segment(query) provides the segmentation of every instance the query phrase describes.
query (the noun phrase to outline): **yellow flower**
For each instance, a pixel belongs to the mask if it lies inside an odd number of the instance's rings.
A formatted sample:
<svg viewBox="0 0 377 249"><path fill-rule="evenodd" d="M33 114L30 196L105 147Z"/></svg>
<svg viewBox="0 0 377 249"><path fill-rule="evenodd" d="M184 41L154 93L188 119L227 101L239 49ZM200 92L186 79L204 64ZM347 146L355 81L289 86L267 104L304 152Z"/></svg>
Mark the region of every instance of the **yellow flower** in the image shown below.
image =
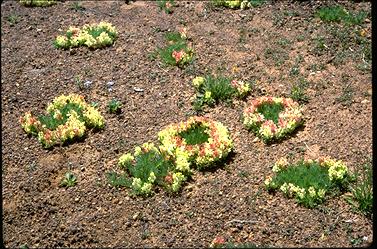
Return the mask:
<svg viewBox="0 0 377 249"><path fill-rule="evenodd" d="M205 80L203 77L197 76L199 77L195 77L192 82L194 86L194 87L198 88L202 85L204 84Z"/></svg>
<svg viewBox="0 0 377 249"><path fill-rule="evenodd" d="M210 91L205 91L204 99L205 98L206 99L210 99L212 94Z"/></svg>
<svg viewBox="0 0 377 249"><path fill-rule="evenodd" d="M142 151L141 147L137 146L135 147L135 151L134 155L137 156L141 154L142 152Z"/></svg>
<svg viewBox="0 0 377 249"><path fill-rule="evenodd" d="M151 183L152 183L156 180L156 176L155 176L154 172L150 172L150 174L148 178L148 182Z"/></svg>
<svg viewBox="0 0 377 249"><path fill-rule="evenodd" d="M312 198L316 196L316 192L314 188L315 187L310 186L308 190L309 196L312 197Z"/></svg>
<svg viewBox="0 0 377 249"><path fill-rule="evenodd" d="M134 159L134 157L130 154L132 153L128 153L123 155L119 158L118 165L119 165L123 167L127 165L126 164L133 161Z"/></svg>

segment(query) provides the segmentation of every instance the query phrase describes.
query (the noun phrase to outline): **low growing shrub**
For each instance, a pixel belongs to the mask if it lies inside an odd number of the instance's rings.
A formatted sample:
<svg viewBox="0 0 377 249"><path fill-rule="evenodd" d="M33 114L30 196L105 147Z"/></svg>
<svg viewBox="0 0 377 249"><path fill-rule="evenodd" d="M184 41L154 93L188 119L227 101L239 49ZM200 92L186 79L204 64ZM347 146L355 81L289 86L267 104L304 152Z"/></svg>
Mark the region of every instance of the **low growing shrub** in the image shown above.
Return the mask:
<svg viewBox="0 0 377 249"><path fill-rule="evenodd" d="M232 80L228 78L222 77L215 77L208 75L204 77L197 77L193 79L192 83L196 90L197 91L195 100L193 101L193 105L195 110L202 110L205 105L212 106L220 102L230 102L232 98L236 97L240 98L244 98L249 94L251 87L249 83L234 79Z"/></svg>
<svg viewBox="0 0 377 249"><path fill-rule="evenodd" d="M326 194L331 193L338 192L345 189L349 183L350 177L347 166L343 162L327 158L322 158L314 160L302 160L291 165L286 158L282 158L274 164L272 170L276 174L272 177L267 177L265 181L266 188L270 191L274 191L278 190L282 191L284 195L290 198L295 197L297 202L307 207L311 208L323 202Z"/></svg>
<svg viewBox="0 0 377 249"><path fill-rule="evenodd" d="M101 22L98 24L84 25L82 29L70 26L64 35L59 35L55 40L53 45L57 48L66 49L74 47L82 46L86 46L90 48L100 48L112 45L117 37L117 32L115 28L111 23L105 22Z"/></svg>
<svg viewBox="0 0 377 249"><path fill-rule="evenodd" d="M45 148L49 148L57 144L64 144L65 142L72 141L77 138L83 137L88 128L95 128L99 129L104 127L104 119L98 111L92 106L84 101L84 97L76 94L71 94L67 96L62 95L54 99L52 103L47 106L47 115L41 115L37 117L33 116L31 112L27 112L24 116L20 117L20 123L26 133L36 136Z"/></svg>
<svg viewBox="0 0 377 249"><path fill-rule="evenodd" d="M274 140L278 140L283 138L294 131L299 126L304 122L302 111L298 103L289 98L261 97L260 98L254 99L248 107L246 107L243 113L243 123L247 128L251 130L266 143L268 143Z"/></svg>

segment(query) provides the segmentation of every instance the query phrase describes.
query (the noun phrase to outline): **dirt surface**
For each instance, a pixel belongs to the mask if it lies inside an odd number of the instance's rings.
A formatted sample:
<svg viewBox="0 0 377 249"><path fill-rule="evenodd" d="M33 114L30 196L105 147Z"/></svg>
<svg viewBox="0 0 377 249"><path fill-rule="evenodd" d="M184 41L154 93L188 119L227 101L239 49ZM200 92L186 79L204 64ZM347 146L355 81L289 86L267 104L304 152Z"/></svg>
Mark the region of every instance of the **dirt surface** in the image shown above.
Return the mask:
<svg viewBox="0 0 377 249"><path fill-rule="evenodd" d="M343 195L329 200L315 209L307 209L278 193L271 195L263 187L264 178L272 173L272 164L285 154L297 159L307 156L328 156L342 160L353 170L372 156L372 89L370 69L360 69L363 59L363 52L353 38L363 28L370 43L371 22L367 20L360 26L353 26L345 35L352 36L347 43L336 38L345 26L341 24L326 24L313 16L318 7L334 2L318 1L270 2L260 7L243 10L214 8L205 2L180 1L171 15L160 11L155 2L95 1L81 3L85 10L75 10L71 1L61 2L49 8L27 8L14 1L2 1L1 6L2 173L3 225L3 240L6 247L17 248L24 244L35 247L207 247L216 236L224 236L228 241L253 243L258 246L287 247L337 247L366 246L373 241L372 221L363 215L353 212ZM190 99L195 94L190 80L208 71L236 77L256 83L250 96L244 101L235 101L233 105L218 105L200 114L221 122L229 128L235 147L234 156L224 165L210 171L197 172L176 197L161 191L148 199L130 197L127 189L115 189L108 185L105 175L107 171L118 170L116 163L120 155L147 141L157 142L157 132L171 123L185 120L194 113ZM25 112L42 113L55 96L70 93L83 94L88 102L96 101L106 120L105 130L90 133L80 142L45 151L35 137L28 137L17 120ZM291 137L281 142L267 146L246 130L240 121L240 114L250 100L261 95L288 96L292 85L301 78L308 82L306 93L309 99L304 105L305 125ZM112 47L93 51L86 48L79 48L68 51L55 49L52 44L55 37L71 25L78 26L103 20L111 22L119 31L119 37ZM151 60L149 55L157 48L164 45L163 35L168 31L178 30L184 24L187 28L196 56L194 63L184 69L163 66L159 60ZM65 189L58 185L69 168L78 177L78 185ZM106 112L106 105L114 97L123 103L122 113L118 115ZM354 11L371 11L370 3L339 2ZM89 88L79 89L75 82L76 76L93 82ZM115 81L112 92L105 86L108 81ZM324 37L325 46L318 46L319 36ZM296 64L299 74L290 73ZM145 91L134 91L135 86Z"/></svg>

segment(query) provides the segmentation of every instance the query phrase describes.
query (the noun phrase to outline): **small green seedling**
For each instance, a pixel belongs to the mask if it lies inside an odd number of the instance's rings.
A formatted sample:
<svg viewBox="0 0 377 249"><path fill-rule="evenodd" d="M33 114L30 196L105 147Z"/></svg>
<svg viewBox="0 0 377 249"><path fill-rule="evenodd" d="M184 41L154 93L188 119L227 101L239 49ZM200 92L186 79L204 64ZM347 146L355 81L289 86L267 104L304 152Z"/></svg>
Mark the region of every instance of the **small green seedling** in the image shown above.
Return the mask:
<svg viewBox="0 0 377 249"><path fill-rule="evenodd" d="M67 172L64 177L60 184L60 186L67 187L71 187L75 185L76 185L77 181L77 180L76 176L72 175L74 174L70 172Z"/></svg>

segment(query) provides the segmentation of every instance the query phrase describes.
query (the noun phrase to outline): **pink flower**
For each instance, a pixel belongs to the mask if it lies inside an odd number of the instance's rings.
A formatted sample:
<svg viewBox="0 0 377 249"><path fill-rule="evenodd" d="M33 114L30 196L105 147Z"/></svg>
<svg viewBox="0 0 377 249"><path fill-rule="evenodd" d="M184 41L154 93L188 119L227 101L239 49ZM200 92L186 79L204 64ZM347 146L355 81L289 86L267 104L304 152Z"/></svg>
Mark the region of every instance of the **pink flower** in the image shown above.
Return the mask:
<svg viewBox="0 0 377 249"><path fill-rule="evenodd" d="M214 248L214 246L218 246L224 244L225 244L225 240L224 237L220 236L217 236L212 242L211 244Z"/></svg>
<svg viewBox="0 0 377 249"><path fill-rule="evenodd" d="M238 84L237 80L233 80L232 79L231 84L233 87L237 87L238 85Z"/></svg>
<svg viewBox="0 0 377 249"><path fill-rule="evenodd" d="M172 57L176 60L176 64L177 63L182 59L185 54L186 53L182 50L180 51L173 51L172 53Z"/></svg>

